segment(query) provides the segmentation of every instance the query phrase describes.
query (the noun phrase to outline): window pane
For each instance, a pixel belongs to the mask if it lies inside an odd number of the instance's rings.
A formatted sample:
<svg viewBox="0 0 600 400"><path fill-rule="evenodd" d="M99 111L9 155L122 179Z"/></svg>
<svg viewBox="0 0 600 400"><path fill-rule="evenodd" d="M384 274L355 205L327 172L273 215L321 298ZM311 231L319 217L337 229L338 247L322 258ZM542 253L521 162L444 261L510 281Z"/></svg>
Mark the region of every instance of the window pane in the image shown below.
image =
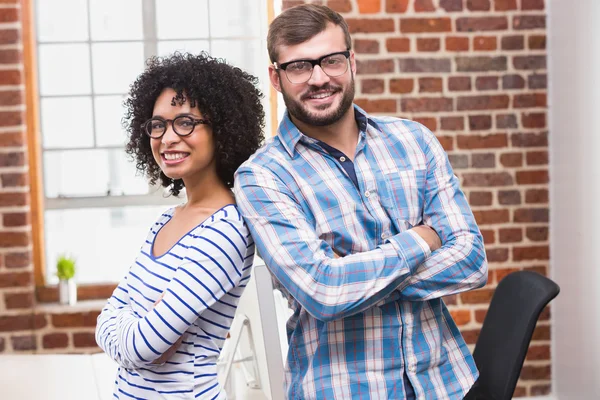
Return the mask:
<svg viewBox="0 0 600 400"><path fill-rule="evenodd" d="M94 145L93 135L94 135L92 123L93 119L92 112L92 102L90 97L78 97L74 98L41 98L41 121L43 144L44 148L90 147Z"/></svg>
<svg viewBox="0 0 600 400"><path fill-rule="evenodd" d="M226 59L231 64L241 68L256 76L261 75L266 69L266 49L261 48L261 40L226 40L220 39L218 40L212 40L212 56Z"/></svg>
<svg viewBox="0 0 600 400"><path fill-rule="evenodd" d="M184 53L186 52L194 54L198 54L204 50L208 52L210 50L209 41L207 40L200 40L196 41L158 41L158 56L167 56L177 51Z"/></svg>
<svg viewBox="0 0 600 400"><path fill-rule="evenodd" d="M143 38L142 17L142 0L91 0L90 4L91 36L93 41L106 40L140 40Z"/></svg>
<svg viewBox="0 0 600 400"><path fill-rule="evenodd" d="M218 0L210 0L210 21L218 21L218 23L211 24L211 37L259 37L261 29L261 4L256 0L230 0L226 1Z"/></svg>
<svg viewBox="0 0 600 400"><path fill-rule="evenodd" d="M66 253L75 256L78 268L76 274L77 283L117 282L121 280L134 260L153 223L166 208L165 206L130 206L115 208L98 208L51 210L45 211L45 240L47 268L47 279L50 284L58 281L55 275L57 256Z"/></svg>
<svg viewBox="0 0 600 400"><path fill-rule="evenodd" d="M39 64L40 92L42 96L47 95L66 95L91 94L91 89L89 47L87 44L48 44L39 46Z"/></svg>
<svg viewBox="0 0 600 400"><path fill-rule="evenodd" d="M95 97L94 105L95 113L96 138L98 146L104 146L123 145L126 141L126 133L121 124L121 122L125 115L126 109L122 104L126 97L124 94L123 96L99 96Z"/></svg>
<svg viewBox="0 0 600 400"><path fill-rule="evenodd" d="M118 94L127 93L129 86L134 80L144 69L143 42L133 42L131 43L97 43L92 45L94 92L100 94Z"/></svg>
<svg viewBox="0 0 600 400"><path fill-rule="evenodd" d="M93 150L49 151L44 152L45 188L46 196L54 198L61 197L123 195L124 194L148 194L148 185L144 177L137 175L134 162L129 162L124 150L120 149L109 150L103 149Z"/></svg>
<svg viewBox="0 0 600 400"><path fill-rule="evenodd" d="M36 27L39 42L58 41L84 41L88 40L88 23L87 2L79 0L39 0L35 3L37 16Z"/></svg>
<svg viewBox="0 0 600 400"><path fill-rule="evenodd" d="M197 39L209 37L209 25L207 4L207 0L180 0L176 2L169 0L156 0L157 39ZM219 21L211 21L215 24Z"/></svg>

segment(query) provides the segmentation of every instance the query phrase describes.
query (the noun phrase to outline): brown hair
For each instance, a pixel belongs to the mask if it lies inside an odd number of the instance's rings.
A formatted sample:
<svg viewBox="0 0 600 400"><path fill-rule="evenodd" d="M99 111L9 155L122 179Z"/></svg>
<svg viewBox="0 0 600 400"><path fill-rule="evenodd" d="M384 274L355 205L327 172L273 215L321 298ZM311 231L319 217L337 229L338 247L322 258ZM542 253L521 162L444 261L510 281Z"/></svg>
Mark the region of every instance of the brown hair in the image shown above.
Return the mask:
<svg viewBox="0 0 600 400"><path fill-rule="evenodd" d="M267 43L268 51L271 62L276 62L278 57L277 47L281 45L296 45L305 42L326 29L328 24L331 23L341 27L344 33L347 48L351 49L351 40L348 26L346 22L340 14L325 6L313 4L303 4L288 9L283 12L273 20L269 28Z"/></svg>

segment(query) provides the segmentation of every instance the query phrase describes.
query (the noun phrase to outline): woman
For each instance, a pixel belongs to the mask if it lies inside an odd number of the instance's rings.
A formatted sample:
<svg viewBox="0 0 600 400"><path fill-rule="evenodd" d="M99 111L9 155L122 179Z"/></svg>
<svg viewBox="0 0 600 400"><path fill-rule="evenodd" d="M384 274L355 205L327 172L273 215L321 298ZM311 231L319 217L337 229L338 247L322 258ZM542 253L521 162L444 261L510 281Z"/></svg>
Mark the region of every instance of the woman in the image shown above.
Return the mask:
<svg viewBox="0 0 600 400"><path fill-rule="evenodd" d="M151 184L158 182L176 196L185 188L187 202L163 213L153 225L135 260L98 317L96 339L100 347L120 365L113 395L117 398L183 398L224 399L226 395L217 381L217 360L233 318L240 297L249 278L254 252L254 244L234 202L231 190L235 170L256 150L263 139L264 115L256 78L204 53L197 56L177 54L170 57L149 59L147 68L132 85L127 103L128 111L124 122L129 136L126 151L135 159L137 168L147 176Z"/></svg>

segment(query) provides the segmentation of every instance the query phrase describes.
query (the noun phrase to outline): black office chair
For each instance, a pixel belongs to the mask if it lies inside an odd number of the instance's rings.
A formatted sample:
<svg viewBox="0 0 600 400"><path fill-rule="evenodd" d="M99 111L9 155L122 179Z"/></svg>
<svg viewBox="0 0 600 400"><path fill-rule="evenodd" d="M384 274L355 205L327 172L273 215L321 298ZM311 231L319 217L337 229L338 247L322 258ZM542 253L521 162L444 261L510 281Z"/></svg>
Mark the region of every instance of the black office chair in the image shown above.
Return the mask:
<svg viewBox="0 0 600 400"><path fill-rule="evenodd" d="M507 275L498 285L493 296L475 347L473 355L480 374L478 381L464 400L508 400L512 398L529 346L532 335L540 314L546 305L559 294L560 288L555 282L537 273L526 271L519 271Z"/></svg>

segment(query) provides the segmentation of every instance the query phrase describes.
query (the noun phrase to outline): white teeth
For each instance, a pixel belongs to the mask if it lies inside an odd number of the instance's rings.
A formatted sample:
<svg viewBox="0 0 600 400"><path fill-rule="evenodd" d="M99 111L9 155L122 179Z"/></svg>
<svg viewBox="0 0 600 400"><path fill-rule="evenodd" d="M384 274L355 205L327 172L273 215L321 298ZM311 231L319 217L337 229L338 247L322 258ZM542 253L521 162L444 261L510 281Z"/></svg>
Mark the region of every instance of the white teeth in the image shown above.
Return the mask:
<svg viewBox="0 0 600 400"><path fill-rule="evenodd" d="M323 93L317 94L310 96L311 99L321 99L332 96L330 95L333 95L333 92L327 92Z"/></svg>
<svg viewBox="0 0 600 400"><path fill-rule="evenodd" d="M166 160L177 160L185 158L188 155L185 153L165 153L163 154Z"/></svg>

